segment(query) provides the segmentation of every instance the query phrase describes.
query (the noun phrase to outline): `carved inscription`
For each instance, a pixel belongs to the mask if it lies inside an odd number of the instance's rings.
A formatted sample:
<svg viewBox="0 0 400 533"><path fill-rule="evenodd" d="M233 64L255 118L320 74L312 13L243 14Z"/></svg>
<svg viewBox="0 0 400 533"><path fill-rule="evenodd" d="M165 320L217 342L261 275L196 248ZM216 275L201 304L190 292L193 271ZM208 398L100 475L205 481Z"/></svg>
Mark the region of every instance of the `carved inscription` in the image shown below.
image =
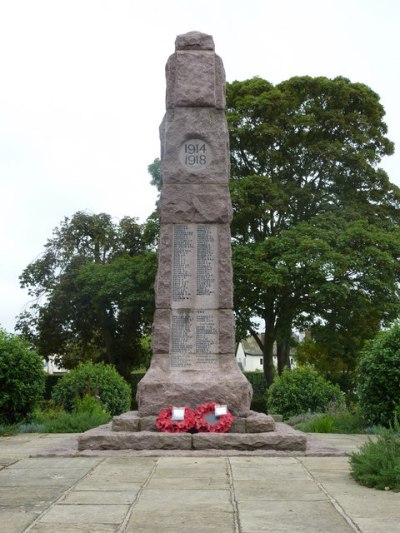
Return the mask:
<svg viewBox="0 0 400 533"><path fill-rule="evenodd" d="M176 224L173 228L172 287L172 308L218 308L218 230L215 224L192 224Z"/></svg>
<svg viewBox="0 0 400 533"><path fill-rule="evenodd" d="M215 249L215 240L212 228L215 230L215 226L200 224L197 227L197 296L208 296L215 293L216 277L216 270L215 265L216 259L214 251Z"/></svg>
<svg viewBox="0 0 400 533"><path fill-rule="evenodd" d="M193 299L192 275L191 272L193 260L193 256L195 252L195 241L194 224L179 224L174 226L173 243L173 258L172 281L172 300L179 303L188 304L188 301Z"/></svg>
<svg viewBox="0 0 400 533"><path fill-rule="evenodd" d="M170 344L171 364L171 368L190 368L198 366L211 365L216 365L218 360L217 355L219 348L218 310L172 310L171 321L171 339Z"/></svg>
<svg viewBox="0 0 400 533"><path fill-rule="evenodd" d="M218 330L217 317L215 312L207 310L197 310L196 315L196 354L203 354L212 353L218 351Z"/></svg>
<svg viewBox="0 0 400 533"><path fill-rule="evenodd" d="M189 139L183 143L179 151L179 159L184 167L190 170L201 170L207 168L211 162L212 156L210 146L204 141L200 139Z"/></svg>

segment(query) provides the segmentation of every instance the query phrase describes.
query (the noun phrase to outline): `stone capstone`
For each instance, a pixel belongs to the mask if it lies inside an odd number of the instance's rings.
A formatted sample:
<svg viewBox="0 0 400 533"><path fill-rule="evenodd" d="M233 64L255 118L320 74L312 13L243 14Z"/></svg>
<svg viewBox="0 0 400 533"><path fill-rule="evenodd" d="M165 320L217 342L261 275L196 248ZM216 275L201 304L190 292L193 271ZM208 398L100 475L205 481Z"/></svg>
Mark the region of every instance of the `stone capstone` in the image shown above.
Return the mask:
<svg viewBox="0 0 400 533"><path fill-rule="evenodd" d="M177 36L175 42L175 50L207 50L214 51L215 47L213 39L211 35L203 33L196 31L192 31Z"/></svg>
<svg viewBox="0 0 400 533"><path fill-rule="evenodd" d="M215 107L219 109L225 109L225 74L222 61L214 52L212 37L198 32L191 32L186 36L178 36L176 43L176 51L168 60L166 67L167 88L166 99L166 109L177 107Z"/></svg>

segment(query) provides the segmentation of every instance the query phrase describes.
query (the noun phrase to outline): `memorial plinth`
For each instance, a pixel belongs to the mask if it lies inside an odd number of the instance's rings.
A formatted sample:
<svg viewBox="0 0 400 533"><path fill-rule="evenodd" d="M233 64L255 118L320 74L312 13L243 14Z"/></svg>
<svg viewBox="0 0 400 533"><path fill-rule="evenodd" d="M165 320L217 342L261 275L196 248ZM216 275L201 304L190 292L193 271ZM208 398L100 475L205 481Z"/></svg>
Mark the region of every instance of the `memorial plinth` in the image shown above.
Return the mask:
<svg viewBox="0 0 400 533"><path fill-rule="evenodd" d="M156 284L156 308L153 325L153 354L150 368L138 386L137 399L140 417L158 415L162 409L172 405L194 408L205 402L212 401L226 404L234 415L246 416L249 412L252 393L251 386L238 367L235 358L230 226L232 211L228 184L229 178L229 142L225 111L225 75L221 59L214 53L214 43L211 36L196 31L176 37L176 52L169 58L166 68L167 87L166 96L166 113L160 128L162 189L160 200L160 233L158 257L159 263Z"/></svg>

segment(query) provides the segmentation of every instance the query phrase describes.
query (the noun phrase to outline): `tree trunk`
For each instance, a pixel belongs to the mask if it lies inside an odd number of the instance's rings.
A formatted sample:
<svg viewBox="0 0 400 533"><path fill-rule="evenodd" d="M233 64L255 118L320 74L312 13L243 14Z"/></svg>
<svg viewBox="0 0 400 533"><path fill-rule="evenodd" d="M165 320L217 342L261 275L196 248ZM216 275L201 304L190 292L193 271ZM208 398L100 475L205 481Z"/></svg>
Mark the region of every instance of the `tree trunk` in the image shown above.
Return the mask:
<svg viewBox="0 0 400 533"><path fill-rule="evenodd" d="M277 341L277 358L278 374L281 375L285 367L287 367L290 369L290 340L285 340L283 341Z"/></svg>
<svg viewBox="0 0 400 533"><path fill-rule="evenodd" d="M275 338L273 335L265 333L265 339L263 347L263 369L266 382L268 387L273 383L274 375L275 372L273 362L273 349Z"/></svg>

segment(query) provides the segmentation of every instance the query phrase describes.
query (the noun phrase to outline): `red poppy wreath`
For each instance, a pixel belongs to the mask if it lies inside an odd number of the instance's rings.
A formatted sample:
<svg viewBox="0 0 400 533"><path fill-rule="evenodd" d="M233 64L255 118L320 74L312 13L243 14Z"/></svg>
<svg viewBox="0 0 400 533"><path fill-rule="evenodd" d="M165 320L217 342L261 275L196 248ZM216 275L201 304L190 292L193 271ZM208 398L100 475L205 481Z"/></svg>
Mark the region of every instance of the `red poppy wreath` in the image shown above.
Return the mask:
<svg viewBox="0 0 400 533"><path fill-rule="evenodd" d="M228 410L226 414L216 417L215 414L215 410L216 402L208 402L198 407L194 412L196 423L196 429L200 432L209 432L222 433L227 432L230 428L234 419L234 418Z"/></svg>
<svg viewBox="0 0 400 533"><path fill-rule="evenodd" d="M172 420L172 407L168 407L168 408L160 412L157 418L156 428L164 432L178 433L183 432L187 432L195 428L196 422L193 410L189 408L185 407L184 416L184 420Z"/></svg>

